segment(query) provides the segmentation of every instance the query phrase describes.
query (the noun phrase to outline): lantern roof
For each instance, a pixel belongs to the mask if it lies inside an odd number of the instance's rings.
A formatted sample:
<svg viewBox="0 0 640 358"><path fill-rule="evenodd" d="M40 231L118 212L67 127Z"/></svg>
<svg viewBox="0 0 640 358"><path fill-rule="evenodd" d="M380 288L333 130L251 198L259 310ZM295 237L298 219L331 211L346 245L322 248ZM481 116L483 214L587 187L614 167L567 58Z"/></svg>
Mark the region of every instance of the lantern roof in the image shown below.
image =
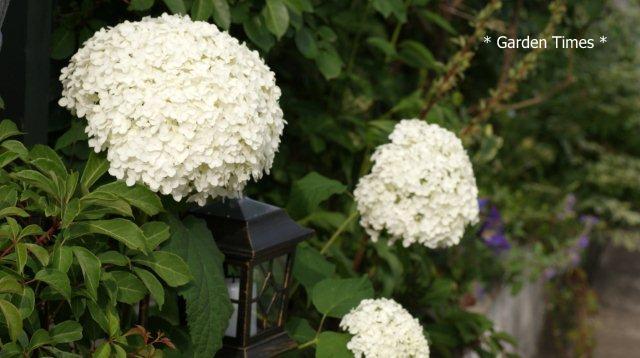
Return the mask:
<svg viewBox="0 0 640 358"><path fill-rule="evenodd" d="M312 235L313 230L300 226L281 208L264 203L246 197L238 199L220 199L206 206L193 209L191 213L205 220L220 250L229 258L245 260L250 259L260 259L266 257L274 257L293 250L296 244Z"/></svg>

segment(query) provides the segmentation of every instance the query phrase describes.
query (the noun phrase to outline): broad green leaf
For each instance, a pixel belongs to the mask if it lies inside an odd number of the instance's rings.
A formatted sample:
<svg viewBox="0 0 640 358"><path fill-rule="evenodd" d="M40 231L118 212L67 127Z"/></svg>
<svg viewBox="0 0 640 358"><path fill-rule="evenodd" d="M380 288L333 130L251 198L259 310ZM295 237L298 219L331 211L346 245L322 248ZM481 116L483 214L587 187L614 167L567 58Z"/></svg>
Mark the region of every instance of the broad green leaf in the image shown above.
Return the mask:
<svg viewBox="0 0 640 358"><path fill-rule="evenodd" d="M19 294L17 295L22 294L23 290L23 286L13 277L8 275L1 278L0 279L0 294L2 293Z"/></svg>
<svg viewBox="0 0 640 358"><path fill-rule="evenodd" d="M8 224L9 228L9 233L14 240L18 238L21 231L21 227L19 223L12 217L6 217L5 219Z"/></svg>
<svg viewBox="0 0 640 358"><path fill-rule="evenodd" d="M212 0L194 0L191 9L191 18L195 21L207 21L211 17L213 10L213 4Z"/></svg>
<svg viewBox="0 0 640 358"><path fill-rule="evenodd" d="M20 231L19 238L24 238L24 237L40 235L44 234L44 232L41 227L35 224L31 224L24 228Z"/></svg>
<svg viewBox="0 0 640 358"><path fill-rule="evenodd" d="M141 185L128 186L122 181L117 181L98 187L95 191L109 192L110 193L115 194L120 197L131 205L141 210L145 213L150 216L156 215L163 210L162 204L159 197L153 192L147 188Z"/></svg>
<svg viewBox="0 0 640 358"><path fill-rule="evenodd" d="M55 197L58 197L57 193L57 189L55 184L52 180L41 173L34 170L24 170L10 174L10 176L17 180L22 181L39 189Z"/></svg>
<svg viewBox="0 0 640 358"><path fill-rule="evenodd" d="M387 56L395 56L396 52L395 48L393 44L387 40L381 37L369 37L366 42L373 47L379 50Z"/></svg>
<svg viewBox="0 0 640 358"><path fill-rule="evenodd" d="M342 70L343 62L340 56L334 48L330 48L321 50L318 55L315 59L316 64L318 68L322 74L327 80L335 78L339 76Z"/></svg>
<svg viewBox="0 0 640 358"><path fill-rule="evenodd" d="M31 252L42 265L43 266L47 266L49 263L50 259L49 252L43 247L36 244L30 243L26 243L25 245L28 251Z"/></svg>
<svg viewBox="0 0 640 358"><path fill-rule="evenodd" d="M140 278L146 287L157 304L160 310L161 310L164 303L164 288L160 282L153 274L146 270L134 267L133 270L136 275Z"/></svg>
<svg viewBox="0 0 640 358"><path fill-rule="evenodd" d="M304 177L293 184L289 203L286 210L295 218L300 218L316 210L321 203L335 194L340 194L346 191L346 186L335 180L323 176L315 172L311 172Z"/></svg>
<svg viewBox="0 0 640 358"><path fill-rule="evenodd" d="M35 280L43 282L49 285L53 289L59 293L69 302L71 295L71 288L69 279L66 274L56 269L44 269L36 273Z"/></svg>
<svg viewBox="0 0 640 358"><path fill-rule="evenodd" d="M48 146L37 144L31 149L29 154L32 164L42 172L47 175L51 172L55 173L55 175L66 180L68 173L62 160L56 152Z"/></svg>
<svg viewBox="0 0 640 358"><path fill-rule="evenodd" d="M4 315L9 334L11 341L16 341L22 332L23 326L23 320L17 308L11 303L5 300L0 299L0 311Z"/></svg>
<svg viewBox="0 0 640 358"><path fill-rule="evenodd" d="M312 328L307 320L302 318L296 317L292 317L288 319L285 328L288 333L296 342L300 343L304 343L309 341L313 339L316 335L316 331Z"/></svg>
<svg viewBox="0 0 640 358"><path fill-rule="evenodd" d="M350 310L358 305L360 301L373 297L373 286L366 276L361 278L337 279L330 278L319 282L314 286L312 293L312 301L315 307L322 313L330 317L340 318L350 311Z"/></svg>
<svg viewBox="0 0 640 358"><path fill-rule="evenodd" d="M111 344L107 341L105 341L97 348L93 355L93 358L107 358L111 357Z"/></svg>
<svg viewBox="0 0 640 358"><path fill-rule="evenodd" d="M22 134L18 129L16 125L13 121L7 119L0 121L0 141L4 141L5 139Z"/></svg>
<svg viewBox="0 0 640 358"><path fill-rule="evenodd" d="M75 198L65 205L64 211L62 215L62 228L67 228L73 221L77 217L80 212L80 203L79 199Z"/></svg>
<svg viewBox="0 0 640 358"><path fill-rule="evenodd" d="M6 149L10 152L17 154L21 159L25 160L29 157L29 152L27 148L22 144L22 142L15 140L7 140L3 142L2 143L2 147Z"/></svg>
<svg viewBox="0 0 640 358"><path fill-rule="evenodd" d="M70 146L75 143L87 140L87 136L85 132L85 127L80 120L75 120L71 122L71 126L68 131L61 135L56 141L54 148L55 150L59 150Z"/></svg>
<svg viewBox="0 0 640 358"><path fill-rule="evenodd" d="M8 216L12 216L29 217L30 215L24 210L20 208L16 207L6 207L8 208L1 209L0 212L0 218L3 218Z"/></svg>
<svg viewBox="0 0 640 358"><path fill-rule="evenodd" d="M166 223L157 221L152 221L144 224L141 228L146 238L149 249L154 249L165 241L170 238L170 228Z"/></svg>
<svg viewBox="0 0 640 358"><path fill-rule="evenodd" d="M119 345L114 343L112 346L112 351L116 351L112 355L116 357L114 358L127 358L127 352ZM154 351L157 353L158 351L159 350Z"/></svg>
<svg viewBox="0 0 640 358"><path fill-rule="evenodd" d="M130 272L122 271L113 271L111 272L118 286L118 301L129 304L135 304L142 300L148 292L143 282Z"/></svg>
<svg viewBox="0 0 640 358"><path fill-rule="evenodd" d="M314 35L308 28L303 27L297 31L295 37L295 43L298 49L306 58L313 59L318 55L318 48L315 40Z"/></svg>
<svg viewBox="0 0 640 358"><path fill-rule="evenodd" d="M69 269L72 264L73 260L73 253L72 249L66 246L59 246L57 243L53 251L51 259L52 263L52 267L64 273L68 272Z"/></svg>
<svg viewBox="0 0 640 358"><path fill-rule="evenodd" d="M204 221L193 217L188 217L182 222L172 216L168 218L171 229L172 238L164 249L175 253L182 257L189 266L189 270L193 278L192 282L177 291L185 298L188 325L194 350L194 356L201 357L212 357L222 345L222 339L231 314L233 310L228 295L222 265L224 258L216 246L211 234Z"/></svg>
<svg viewBox="0 0 640 358"><path fill-rule="evenodd" d="M81 268L83 274L85 286L92 299L97 301L98 297L98 286L100 281L101 269L101 262L93 253L84 247L74 246L72 250Z"/></svg>
<svg viewBox="0 0 640 358"><path fill-rule="evenodd" d="M98 254L98 258L102 264L110 264L118 266L129 266L130 262L127 256L123 254L116 251L107 251Z"/></svg>
<svg viewBox="0 0 640 358"><path fill-rule="evenodd" d="M228 30L231 22L231 16L228 1L226 0L210 0L212 3L212 16L215 23L224 30Z"/></svg>
<svg viewBox="0 0 640 358"><path fill-rule="evenodd" d="M79 203L83 212L83 217L87 208L95 207L102 208L106 208L105 212L118 214L124 216L133 217L132 209L128 202L117 195L109 192L95 191L85 195L81 198Z"/></svg>
<svg viewBox="0 0 640 358"><path fill-rule="evenodd" d="M99 155L93 151L90 151L88 159L83 171L81 177L80 181L83 192L89 190L95 182L101 178L108 170L109 166L107 159Z"/></svg>
<svg viewBox="0 0 640 358"><path fill-rule="evenodd" d="M446 19L434 12L425 9L418 12L423 18L432 23L437 25L451 34L455 35L457 32L450 23Z"/></svg>
<svg viewBox="0 0 640 358"><path fill-rule="evenodd" d="M329 331L324 331L318 337L318 341L316 344L316 358L351 358L353 355L346 345L351 340L351 335L344 333L340 333Z"/></svg>
<svg viewBox="0 0 640 358"><path fill-rule="evenodd" d="M372 2L374 9L381 13L385 18L393 13L397 19L401 22L405 22L407 18L406 15L406 8L405 4L403 0L372 0Z"/></svg>
<svg viewBox="0 0 640 358"><path fill-rule="evenodd" d="M20 242L15 245L16 261L16 265L18 273L22 274L23 271L27 261L28 256L27 253L27 248L25 244L25 243Z"/></svg>
<svg viewBox="0 0 640 358"><path fill-rule="evenodd" d="M59 27L52 33L51 58L58 60L64 60L72 55L76 48L76 36L74 31L66 27Z"/></svg>
<svg viewBox="0 0 640 358"><path fill-rule="evenodd" d="M279 39L285 34L287 29L289 25L289 14L287 8L282 0L266 0L265 8L264 6L262 13L265 20L265 24L268 30L273 34Z"/></svg>
<svg viewBox="0 0 640 358"><path fill-rule="evenodd" d="M105 312L94 302L89 299L86 303L87 307L92 318L105 333L109 334L110 330L110 323ZM107 310L109 306L108 305Z"/></svg>
<svg viewBox="0 0 640 358"><path fill-rule="evenodd" d="M184 0L163 0L168 9L174 14L186 14L187 12Z"/></svg>
<svg viewBox="0 0 640 358"><path fill-rule="evenodd" d="M3 168L12 162L19 157L19 155L15 153L7 151L1 154L0 155L0 168Z"/></svg>
<svg viewBox="0 0 640 358"><path fill-rule="evenodd" d="M129 248L146 252L146 241L142 230L135 224L128 220L117 218L116 219L87 221L74 223L70 228L70 238L74 238L90 234L100 234L108 236L124 244Z"/></svg>
<svg viewBox="0 0 640 358"><path fill-rule="evenodd" d="M191 279L189 272L189 267L180 256L171 252L163 251L152 251L149 255L143 256L138 256L133 259L134 262L148 267L152 269L157 274L171 287L177 287L188 283Z"/></svg>
<svg viewBox="0 0 640 358"><path fill-rule="evenodd" d="M313 5L311 1L312 0L284 0L285 3L288 8L294 12L300 14L304 12L313 12Z"/></svg>
<svg viewBox="0 0 640 358"><path fill-rule="evenodd" d="M69 202L69 201L74 195L77 187L79 174L77 173L79 172L72 171L67 178L65 188L66 186L66 191L65 202Z"/></svg>
<svg viewBox="0 0 640 358"><path fill-rule="evenodd" d="M294 277L305 287L308 292L311 292L315 284L324 279L331 277L335 271L335 265L327 261L319 251L307 244L302 244L297 247L293 272Z"/></svg>
<svg viewBox="0 0 640 358"><path fill-rule="evenodd" d="M82 332L83 332L82 326L77 322L68 320L57 324L50 331L50 335L52 340L55 344L68 343L80 340L83 336Z"/></svg>
<svg viewBox="0 0 640 358"><path fill-rule="evenodd" d="M30 339L28 349L33 350L45 345L52 343L51 340L51 336L50 338L49 332L43 329L37 329L33 334Z"/></svg>
<svg viewBox="0 0 640 358"><path fill-rule="evenodd" d="M9 185L4 185L0 187L0 204L4 207L11 206L15 206L17 203L18 196L17 189Z"/></svg>
<svg viewBox="0 0 640 358"><path fill-rule="evenodd" d="M405 62L411 66L418 68L435 69L437 68L437 63L431 52L422 44L416 41L410 40L405 40L399 44L399 57Z"/></svg>
<svg viewBox="0 0 640 358"><path fill-rule="evenodd" d="M130 11L144 11L150 9L154 4L155 0L131 0L128 7L126 8Z"/></svg>
<svg viewBox="0 0 640 358"><path fill-rule="evenodd" d="M250 40L264 51L268 52L275 43L275 40L264 24L264 20L259 16L253 16L243 22L243 28L245 33Z"/></svg>
<svg viewBox="0 0 640 358"><path fill-rule="evenodd" d="M20 313L21 317L29 317L32 313L35 307L35 294L33 290L29 286L25 286L19 298L19 301L16 301L18 309Z"/></svg>

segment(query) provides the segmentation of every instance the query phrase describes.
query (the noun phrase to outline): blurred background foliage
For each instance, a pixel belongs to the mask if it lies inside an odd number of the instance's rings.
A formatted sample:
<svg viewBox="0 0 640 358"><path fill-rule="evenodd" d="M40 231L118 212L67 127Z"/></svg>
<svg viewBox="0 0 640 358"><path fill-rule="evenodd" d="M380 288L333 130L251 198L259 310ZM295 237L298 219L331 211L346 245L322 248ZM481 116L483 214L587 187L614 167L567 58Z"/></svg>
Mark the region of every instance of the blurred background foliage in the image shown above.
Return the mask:
<svg viewBox="0 0 640 358"><path fill-rule="evenodd" d="M585 332L586 336L571 334L556 336L560 349L566 352L588 352L591 346L587 320L576 320L574 311L558 309L571 303L591 305L582 277L582 268L607 240L632 248L638 247L637 232L640 222L637 185L640 177L639 108L637 79L640 71L637 45L639 16L636 2L574 1L353 0L58 0L55 8L52 59L56 74L86 38L102 27L165 12L182 13L214 23L261 53L274 72L283 91L281 102L288 124L270 176L249 188L247 195L287 208L293 217L316 230L318 235L298 253L325 276L356 277L366 273L373 281L377 296L394 297L422 321L435 355L449 356L473 349L482 356L502 351L511 338L494 330L489 319L466 309L477 301L478 291L508 284L516 292L521 285L542 276L548 280L552 305L553 319L563 332ZM371 169L369 157L377 145L384 144L395 123L403 118L423 118L460 134L472 158L482 199L483 222L468 231L462 245L439 251L371 243L358 225L351 193L358 179ZM82 123L52 102L51 144L78 163L88 156ZM595 39L594 49L498 49L494 40L499 36L547 38L551 35ZM291 329L297 339L317 324L320 316L309 312L309 293L316 281L298 264L296 277L304 287L293 292ZM336 329L338 321L329 318L326 327ZM491 45L481 42L485 35L493 38ZM609 37L606 45L598 41L600 35Z"/></svg>

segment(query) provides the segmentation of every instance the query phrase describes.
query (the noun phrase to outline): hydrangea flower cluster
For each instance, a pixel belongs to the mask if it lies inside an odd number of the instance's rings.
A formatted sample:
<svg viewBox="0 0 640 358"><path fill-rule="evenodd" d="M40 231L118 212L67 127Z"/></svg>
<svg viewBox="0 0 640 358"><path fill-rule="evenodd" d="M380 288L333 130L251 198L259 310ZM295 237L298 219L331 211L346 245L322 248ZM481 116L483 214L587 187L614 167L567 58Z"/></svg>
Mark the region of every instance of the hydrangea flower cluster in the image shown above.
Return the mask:
<svg viewBox="0 0 640 358"><path fill-rule="evenodd" d="M86 120L90 146L97 152L107 150L109 173L131 185L140 181L153 190L172 195L176 201L186 196L203 206L208 197L237 197L250 179L257 180L270 169L285 123L278 101L281 94L274 75L258 54L212 24L194 21L182 16L165 14L157 18L147 17L138 22L125 22L111 28L100 30L81 47L60 75L63 91L59 104Z"/></svg>
<svg viewBox="0 0 640 358"><path fill-rule="evenodd" d="M429 357L429 348L428 343L423 333L423 329L418 320L414 317L399 304L391 299L383 298L379 299L368 299L361 301L359 305L342 318L339 326L354 336L347 344L347 348L358 358L363 356L368 358L407 357Z"/></svg>
<svg viewBox="0 0 640 358"><path fill-rule="evenodd" d="M430 248L444 247L457 244L463 235L466 224L477 222L479 211L477 199L478 192L472 166L459 138L449 131L437 125L414 119L398 122L389 138L391 142L378 147L372 156L373 166L371 173L360 179L354 193L361 219L360 223L375 242L383 232L387 234L391 244L401 239L405 247L415 243L419 243Z"/></svg>

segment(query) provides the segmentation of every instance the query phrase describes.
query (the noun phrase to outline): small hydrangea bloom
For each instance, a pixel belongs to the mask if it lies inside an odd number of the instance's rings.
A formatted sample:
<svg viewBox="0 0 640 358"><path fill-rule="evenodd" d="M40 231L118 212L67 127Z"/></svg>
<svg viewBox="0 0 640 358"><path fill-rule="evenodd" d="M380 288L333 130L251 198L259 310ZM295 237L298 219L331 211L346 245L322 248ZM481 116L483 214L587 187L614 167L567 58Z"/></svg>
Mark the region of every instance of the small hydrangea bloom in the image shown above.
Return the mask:
<svg viewBox="0 0 640 358"><path fill-rule="evenodd" d="M208 197L237 197L250 179L257 180L270 169L285 123L278 101L281 94L274 75L256 52L212 24L190 20L187 16L165 14L157 18L147 17L137 22L125 22L111 28L104 28L88 39L62 71L60 78L63 88L60 105L69 109L79 117L86 117L89 144L97 153L105 149L110 163L109 173L131 185L139 181L155 191L172 195L176 201L186 197L203 205Z"/></svg>
<svg viewBox="0 0 640 358"><path fill-rule="evenodd" d="M354 354L356 358L363 357L371 358L408 357L420 358L429 357L429 348L428 343L423 333L423 329L418 320L414 317L399 304L391 299L383 298L379 299L368 299L361 301L359 305L342 318L340 324L341 328L353 335L351 339L347 344L347 348Z"/></svg>
<svg viewBox="0 0 640 358"><path fill-rule="evenodd" d="M459 139L451 132L434 124L429 124L420 120L414 119L398 122L390 136L390 143L379 146L372 156L373 165L371 173L361 178L354 192L358 210L361 216L360 223L375 242L383 232L389 236L390 244L400 239L405 247L416 242L430 248L445 247L457 244L463 235L466 225L477 223L479 213L476 181L470 160Z"/></svg>

